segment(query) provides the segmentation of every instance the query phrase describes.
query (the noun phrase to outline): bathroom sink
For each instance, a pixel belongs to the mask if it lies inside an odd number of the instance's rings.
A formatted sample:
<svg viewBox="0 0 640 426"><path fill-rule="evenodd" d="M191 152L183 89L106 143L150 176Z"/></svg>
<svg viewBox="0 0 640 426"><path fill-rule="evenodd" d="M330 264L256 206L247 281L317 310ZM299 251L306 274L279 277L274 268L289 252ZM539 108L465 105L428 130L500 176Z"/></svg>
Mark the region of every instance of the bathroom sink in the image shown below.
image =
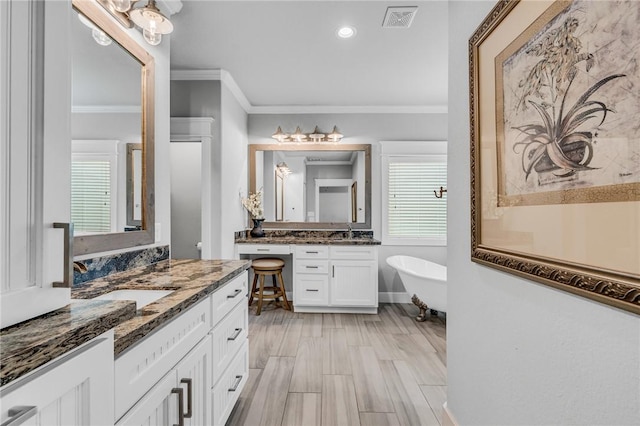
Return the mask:
<svg viewBox="0 0 640 426"><path fill-rule="evenodd" d="M136 308L140 309L145 306L158 300L159 299L172 293L174 290L149 290L151 289L129 290L117 290L92 298L95 300L132 300L136 302Z"/></svg>

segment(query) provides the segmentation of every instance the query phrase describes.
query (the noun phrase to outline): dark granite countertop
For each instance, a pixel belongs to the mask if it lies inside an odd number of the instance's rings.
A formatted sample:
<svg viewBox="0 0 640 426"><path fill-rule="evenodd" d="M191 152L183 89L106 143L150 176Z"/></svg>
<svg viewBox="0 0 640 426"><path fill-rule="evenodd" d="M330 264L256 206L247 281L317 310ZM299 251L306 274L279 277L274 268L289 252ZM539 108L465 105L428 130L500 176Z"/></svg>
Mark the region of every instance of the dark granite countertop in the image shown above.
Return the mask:
<svg viewBox="0 0 640 426"><path fill-rule="evenodd" d="M240 244L285 244L308 245L380 245L381 242L373 238L373 231L360 231L356 230L352 231L352 235L350 239L347 231L340 231L297 230L265 230L265 236L258 238L251 237L248 232L241 231L236 233L235 243Z"/></svg>
<svg viewBox="0 0 640 426"><path fill-rule="evenodd" d="M136 316L135 303L130 301L78 300L62 308L21 323L0 330L0 387L23 376L50 361L74 349L126 321Z"/></svg>
<svg viewBox="0 0 640 426"><path fill-rule="evenodd" d="M135 317L121 324L115 328L114 354L116 358L125 350L153 331L201 300L250 267L250 261L246 260L165 260L152 265L133 269L84 283L72 289L71 294L72 299L89 299L114 290L135 289L174 290L172 293L136 311Z"/></svg>
<svg viewBox="0 0 640 426"><path fill-rule="evenodd" d="M165 260L152 265L136 268L84 283L71 290L72 301L68 306L10 327L0 330L0 377L2 386L24 375L109 330L115 327L114 357L118 355L147 335L210 294L247 269L251 263L246 260ZM80 300L92 298L111 291L124 289L153 289L174 290L172 293L136 311L136 304L132 301Z"/></svg>

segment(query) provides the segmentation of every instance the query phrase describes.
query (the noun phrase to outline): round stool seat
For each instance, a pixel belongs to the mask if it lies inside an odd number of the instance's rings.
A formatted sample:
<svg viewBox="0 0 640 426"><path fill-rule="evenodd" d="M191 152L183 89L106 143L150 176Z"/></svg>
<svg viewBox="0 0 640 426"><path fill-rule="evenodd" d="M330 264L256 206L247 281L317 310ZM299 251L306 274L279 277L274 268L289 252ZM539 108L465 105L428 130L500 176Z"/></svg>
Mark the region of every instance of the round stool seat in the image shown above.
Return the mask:
<svg viewBox="0 0 640 426"><path fill-rule="evenodd" d="M251 267L255 270L260 270L271 271L278 270L283 268L285 263L282 259L274 258L259 258L261 259L256 259L252 261Z"/></svg>
<svg viewBox="0 0 640 426"><path fill-rule="evenodd" d="M263 300L273 300L281 305L285 309L289 310L291 309L287 298L282 273L285 264L284 260L277 258L259 258L253 260L251 265L254 275L252 286L249 296L249 305L250 307L255 297L258 301L256 315L260 315L262 308ZM271 286L265 285L265 276L271 276L273 281ZM281 304L279 299L283 299Z"/></svg>

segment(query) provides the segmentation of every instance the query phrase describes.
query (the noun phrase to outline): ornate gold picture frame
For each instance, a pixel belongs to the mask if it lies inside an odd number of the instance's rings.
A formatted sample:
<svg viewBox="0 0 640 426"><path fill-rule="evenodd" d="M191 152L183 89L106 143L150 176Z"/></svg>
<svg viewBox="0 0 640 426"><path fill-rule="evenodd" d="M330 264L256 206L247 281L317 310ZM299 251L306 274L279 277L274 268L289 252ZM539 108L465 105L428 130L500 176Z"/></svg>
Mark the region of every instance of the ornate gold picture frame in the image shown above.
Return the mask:
<svg viewBox="0 0 640 426"><path fill-rule="evenodd" d="M471 201L472 261L490 266L635 313L640 313L640 129L637 118L640 114L640 68L628 65L640 60L638 48L626 49L640 44L639 3L632 0L613 3L582 0L565 1L501 0L493 9L470 39Z"/></svg>

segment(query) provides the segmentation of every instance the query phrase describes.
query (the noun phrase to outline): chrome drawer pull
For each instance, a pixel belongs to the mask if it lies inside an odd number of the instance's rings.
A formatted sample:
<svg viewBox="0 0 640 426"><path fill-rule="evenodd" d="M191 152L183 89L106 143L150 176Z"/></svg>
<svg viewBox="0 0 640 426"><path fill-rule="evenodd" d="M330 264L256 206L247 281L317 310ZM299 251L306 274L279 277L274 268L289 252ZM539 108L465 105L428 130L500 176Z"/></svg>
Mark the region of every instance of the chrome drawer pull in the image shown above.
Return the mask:
<svg viewBox="0 0 640 426"><path fill-rule="evenodd" d="M227 340L231 341L236 340L238 336L239 336L242 331L242 328L236 328L234 333L230 338L229 336Z"/></svg>
<svg viewBox="0 0 640 426"><path fill-rule="evenodd" d="M316 289L306 289L307 292L317 292L320 290Z"/></svg>
<svg viewBox="0 0 640 426"><path fill-rule="evenodd" d="M238 375L237 374L236 379L232 387L227 390L230 392L235 392L237 389L239 385L242 380L243 376L242 375Z"/></svg>
<svg viewBox="0 0 640 426"><path fill-rule="evenodd" d="M74 278L73 254L74 232L74 223L64 223L56 222L52 224L54 228L63 230L64 234L63 257L64 261L63 274L63 280L53 282L51 286L58 288L58 287L67 288L73 287L72 286Z"/></svg>
<svg viewBox="0 0 640 426"><path fill-rule="evenodd" d="M268 248L257 248L257 251L264 252L268 252L271 250Z"/></svg>
<svg viewBox="0 0 640 426"><path fill-rule="evenodd" d="M22 424L36 414L37 414L37 406L15 406L8 410L9 419L0 426L17 426Z"/></svg>
<svg viewBox="0 0 640 426"><path fill-rule="evenodd" d="M242 289L236 289L233 294L229 295L227 295L228 300L230 298L234 298L239 295L242 291Z"/></svg>
<svg viewBox="0 0 640 426"><path fill-rule="evenodd" d="M320 252L316 251L306 251L307 254L317 254Z"/></svg>
<svg viewBox="0 0 640 426"><path fill-rule="evenodd" d="M184 412L183 393L183 389L181 388L173 388L171 391L172 395L174 393L178 395L178 425L174 424L173 426L184 426Z"/></svg>
<svg viewBox="0 0 640 426"><path fill-rule="evenodd" d="M307 269L317 269L320 267L318 266L306 266Z"/></svg>

